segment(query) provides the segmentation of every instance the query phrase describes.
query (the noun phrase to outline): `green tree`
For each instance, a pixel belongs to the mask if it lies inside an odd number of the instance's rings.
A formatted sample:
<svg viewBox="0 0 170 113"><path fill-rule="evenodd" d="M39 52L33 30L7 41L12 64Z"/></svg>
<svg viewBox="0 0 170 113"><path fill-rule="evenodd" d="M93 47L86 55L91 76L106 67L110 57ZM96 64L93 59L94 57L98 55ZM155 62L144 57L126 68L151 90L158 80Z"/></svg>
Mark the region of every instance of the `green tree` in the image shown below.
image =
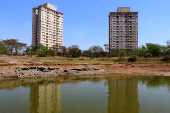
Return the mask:
<svg viewBox="0 0 170 113"><path fill-rule="evenodd" d="M126 55L126 50L125 49L121 49L119 50L118 51L118 57L117 61L120 62L125 61L125 57L127 54Z"/></svg>
<svg viewBox="0 0 170 113"><path fill-rule="evenodd" d="M97 45L98 46L91 46L88 50L91 58L92 57L101 57L106 56L106 54L103 49L102 47Z"/></svg>
<svg viewBox="0 0 170 113"><path fill-rule="evenodd" d="M89 57L91 56L91 52L89 50L85 50L82 52L82 56Z"/></svg>
<svg viewBox="0 0 170 113"><path fill-rule="evenodd" d="M61 47L57 49L57 55L62 56L67 56L68 53L66 52L68 52L66 47L65 46L61 46Z"/></svg>
<svg viewBox="0 0 170 113"><path fill-rule="evenodd" d="M26 51L27 55L33 56L31 55L37 55L39 57L46 57L47 55L54 56L55 53L54 52L52 49L48 49L48 47L46 47L40 44L40 45L29 47L28 47Z"/></svg>
<svg viewBox="0 0 170 113"><path fill-rule="evenodd" d="M166 47L162 47L162 56L161 61L166 62L168 62L169 64L170 60L170 47L168 46Z"/></svg>
<svg viewBox="0 0 170 113"><path fill-rule="evenodd" d="M146 46L142 46L142 47L137 49L137 52L138 56L143 57L147 57L147 50Z"/></svg>
<svg viewBox="0 0 170 113"><path fill-rule="evenodd" d="M157 57L161 55L161 46L157 44L149 43L147 45L146 43L147 52L151 54L153 58L154 57Z"/></svg>
<svg viewBox="0 0 170 113"><path fill-rule="evenodd" d="M170 58L170 47L164 47L162 51L162 55L165 56L169 56Z"/></svg>
<svg viewBox="0 0 170 113"><path fill-rule="evenodd" d="M71 57L76 58L81 56L81 51L77 45L74 45L68 48L68 56Z"/></svg>
<svg viewBox="0 0 170 113"><path fill-rule="evenodd" d="M26 54L32 56L33 55L37 55L38 53L39 48L40 50L41 45L36 45L38 46L33 46L27 47L26 52Z"/></svg>
<svg viewBox="0 0 170 113"><path fill-rule="evenodd" d="M42 45L41 45L36 52L37 52L37 56L40 57L46 57L48 54L48 47L46 47Z"/></svg>
<svg viewBox="0 0 170 113"><path fill-rule="evenodd" d="M47 54L49 56L55 56L55 52L56 54L55 50L51 49L48 49Z"/></svg>
<svg viewBox="0 0 170 113"><path fill-rule="evenodd" d="M5 45L1 40L0 42L0 54L7 54L7 49Z"/></svg>

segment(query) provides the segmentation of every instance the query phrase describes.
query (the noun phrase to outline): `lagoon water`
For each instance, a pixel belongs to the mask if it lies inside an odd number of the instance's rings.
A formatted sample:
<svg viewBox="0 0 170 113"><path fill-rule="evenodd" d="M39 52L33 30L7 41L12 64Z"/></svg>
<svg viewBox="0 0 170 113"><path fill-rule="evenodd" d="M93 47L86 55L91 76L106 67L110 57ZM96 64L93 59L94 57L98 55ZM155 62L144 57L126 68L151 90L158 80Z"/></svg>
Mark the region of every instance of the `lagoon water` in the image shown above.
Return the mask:
<svg viewBox="0 0 170 113"><path fill-rule="evenodd" d="M8 81L0 82L0 113L170 113L170 77L143 77L141 78L132 78L126 79L114 78L99 80L79 80L62 82L62 83L51 81L53 82L47 81L33 82L29 83L25 83L21 80L12 80Z"/></svg>

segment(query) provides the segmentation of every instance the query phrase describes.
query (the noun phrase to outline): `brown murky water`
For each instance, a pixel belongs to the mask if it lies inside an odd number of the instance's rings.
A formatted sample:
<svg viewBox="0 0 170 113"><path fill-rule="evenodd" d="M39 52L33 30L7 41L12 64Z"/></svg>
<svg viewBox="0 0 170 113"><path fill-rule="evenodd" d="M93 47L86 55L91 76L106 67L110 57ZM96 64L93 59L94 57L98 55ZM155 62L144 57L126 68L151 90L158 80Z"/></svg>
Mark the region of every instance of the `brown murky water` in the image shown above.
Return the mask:
<svg viewBox="0 0 170 113"><path fill-rule="evenodd" d="M83 80L59 83L55 82L36 82L24 84L21 84L21 81L10 81L0 82L0 113L170 113L170 77L145 77L143 78L117 79L111 78L113 79L106 79L98 81L88 80Z"/></svg>

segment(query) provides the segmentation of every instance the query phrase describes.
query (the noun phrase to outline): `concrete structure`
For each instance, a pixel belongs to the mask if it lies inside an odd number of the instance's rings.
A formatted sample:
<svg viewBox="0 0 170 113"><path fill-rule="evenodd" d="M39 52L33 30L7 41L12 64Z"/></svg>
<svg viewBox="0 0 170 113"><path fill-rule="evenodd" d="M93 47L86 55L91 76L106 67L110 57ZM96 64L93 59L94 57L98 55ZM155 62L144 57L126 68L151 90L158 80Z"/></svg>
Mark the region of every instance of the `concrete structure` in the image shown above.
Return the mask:
<svg viewBox="0 0 170 113"><path fill-rule="evenodd" d="M64 19L63 17L63 13L59 12L56 7L51 4L47 3L44 4L39 6L35 8L33 8L32 15L32 45L35 46L40 44L45 46L49 48L56 49L62 46L63 44L63 23Z"/></svg>
<svg viewBox="0 0 170 113"><path fill-rule="evenodd" d="M138 46L138 12L132 12L131 13L130 8L126 7L119 7L116 12L110 12L109 17L109 50L111 51L113 49L131 49L129 50L136 49Z"/></svg>

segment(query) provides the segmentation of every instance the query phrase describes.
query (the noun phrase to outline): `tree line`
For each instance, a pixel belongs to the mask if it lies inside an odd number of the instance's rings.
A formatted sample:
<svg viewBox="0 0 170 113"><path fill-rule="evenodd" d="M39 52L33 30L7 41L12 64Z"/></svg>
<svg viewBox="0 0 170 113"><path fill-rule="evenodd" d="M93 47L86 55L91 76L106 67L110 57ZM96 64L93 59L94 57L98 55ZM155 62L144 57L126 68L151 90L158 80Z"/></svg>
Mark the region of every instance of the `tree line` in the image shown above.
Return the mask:
<svg viewBox="0 0 170 113"><path fill-rule="evenodd" d="M105 57L107 54L108 53L104 51L102 47L98 46L93 46L91 47L87 50L81 50L78 45L73 45L69 47L64 47L64 46L57 49L53 49L46 47L42 45L32 46L27 46L27 44L20 42L16 39L6 39L8 40L4 40L0 41L0 54L9 55L25 55L42 57L51 56L58 56L69 57L76 58L81 56L90 57Z"/></svg>
<svg viewBox="0 0 170 113"><path fill-rule="evenodd" d="M4 40L0 41L0 54L13 55L18 55L24 51L25 48L26 50L26 44L18 41L19 40L13 39L6 39L8 40Z"/></svg>
<svg viewBox="0 0 170 113"><path fill-rule="evenodd" d="M146 44L139 48L134 50L122 49L114 49L109 52L104 51L104 50L101 46L95 45L97 46L91 46L89 49L85 50L81 50L78 45L73 45L69 47L61 47L58 49L51 49L46 47L42 45L28 47L27 44L17 41L19 40L13 39L6 39L8 40L4 40L0 41L0 54L13 55L28 55L32 56L34 55L39 57L54 56L59 56L76 58L81 56L94 58L101 57L127 57L132 56L139 57L143 57L147 58L152 57L161 57L165 60L166 60L170 59L170 46L165 46L157 44L149 43Z"/></svg>

